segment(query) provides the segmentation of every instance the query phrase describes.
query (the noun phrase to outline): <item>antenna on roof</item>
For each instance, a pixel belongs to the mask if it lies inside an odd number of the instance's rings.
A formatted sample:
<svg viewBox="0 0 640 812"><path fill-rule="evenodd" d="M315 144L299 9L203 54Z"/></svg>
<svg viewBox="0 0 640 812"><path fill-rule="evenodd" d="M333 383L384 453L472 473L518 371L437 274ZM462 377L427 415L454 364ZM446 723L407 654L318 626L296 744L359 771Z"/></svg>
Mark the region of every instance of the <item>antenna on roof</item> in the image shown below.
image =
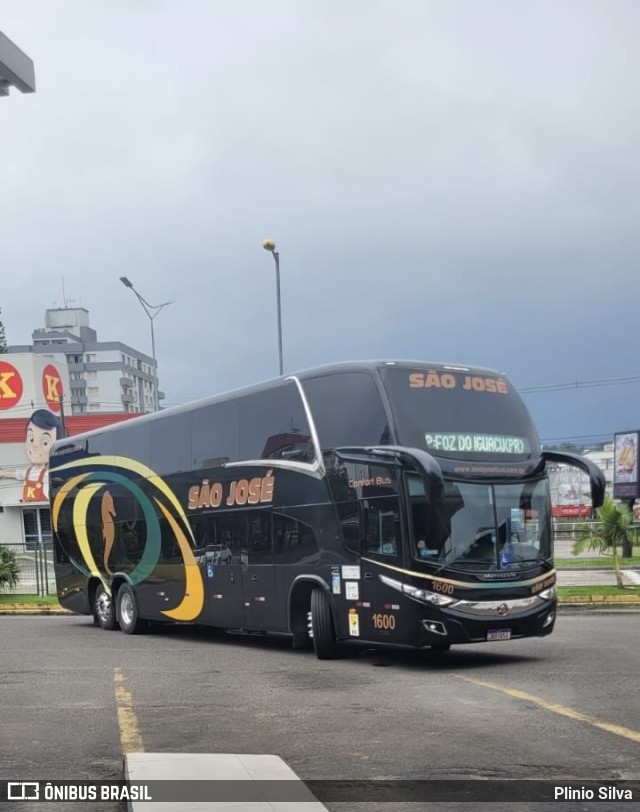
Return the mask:
<svg viewBox="0 0 640 812"><path fill-rule="evenodd" d="M72 299L67 299L64 282L64 277L61 278L62 286L62 290L63 296L62 305L64 309L67 309L78 300Z"/></svg>

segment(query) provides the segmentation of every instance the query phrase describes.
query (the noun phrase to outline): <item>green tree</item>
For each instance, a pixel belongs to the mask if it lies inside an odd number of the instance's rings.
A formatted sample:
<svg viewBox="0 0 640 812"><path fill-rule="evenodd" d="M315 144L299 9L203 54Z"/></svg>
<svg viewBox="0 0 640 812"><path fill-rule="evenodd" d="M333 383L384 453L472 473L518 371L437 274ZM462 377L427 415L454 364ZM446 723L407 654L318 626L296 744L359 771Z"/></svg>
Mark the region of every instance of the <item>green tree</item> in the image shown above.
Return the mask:
<svg viewBox="0 0 640 812"><path fill-rule="evenodd" d="M4 325L0 319L0 353L7 353L7 344L5 330ZM1 308L0 310L0 316L1 314Z"/></svg>
<svg viewBox="0 0 640 812"><path fill-rule="evenodd" d="M610 497L606 497L601 507L597 509L599 524L583 528L579 537L574 544L573 551L574 555L578 555L587 550L592 550L607 554L611 552L617 585L620 589L624 587L618 553L618 546L626 547L630 544L629 527L633 520L633 512L625 505L617 506Z"/></svg>
<svg viewBox="0 0 640 812"><path fill-rule="evenodd" d="M15 552L9 548L0 546L0 588L6 586L11 587L15 587L19 578L20 568L17 562Z"/></svg>

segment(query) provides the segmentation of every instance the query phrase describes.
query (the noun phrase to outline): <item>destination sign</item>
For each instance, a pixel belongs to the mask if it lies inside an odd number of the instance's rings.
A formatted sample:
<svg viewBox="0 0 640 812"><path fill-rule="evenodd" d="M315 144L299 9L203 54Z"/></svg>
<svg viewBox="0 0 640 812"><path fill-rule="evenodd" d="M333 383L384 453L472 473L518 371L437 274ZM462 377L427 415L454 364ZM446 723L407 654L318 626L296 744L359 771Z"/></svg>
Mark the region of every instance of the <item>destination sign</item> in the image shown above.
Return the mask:
<svg viewBox="0 0 640 812"><path fill-rule="evenodd" d="M530 452L530 443L526 437L490 434L443 432L425 433L426 447L435 451L458 453L485 453L522 455Z"/></svg>

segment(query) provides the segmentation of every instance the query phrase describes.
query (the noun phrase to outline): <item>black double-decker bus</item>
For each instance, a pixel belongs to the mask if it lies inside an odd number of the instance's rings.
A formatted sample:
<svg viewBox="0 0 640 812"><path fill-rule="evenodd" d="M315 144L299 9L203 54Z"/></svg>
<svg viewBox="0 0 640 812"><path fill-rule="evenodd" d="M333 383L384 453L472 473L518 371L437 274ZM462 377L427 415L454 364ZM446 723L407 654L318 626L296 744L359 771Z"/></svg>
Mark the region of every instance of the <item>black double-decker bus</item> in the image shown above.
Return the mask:
<svg viewBox="0 0 640 812"><path fill-rule="evenodd" d="M535 427L519 395L505 376L488 369L425 362L383 361L339 364L311 369L57 442L50 459L51 502L59 602L67 609L92 615L102 629L138 633L157 622L197 623L235 631L289 633L296 648L312 644L319 659L334 657L346 641L448 649L449 645L547 635L553 630L556 607L551 510L546 464L560 462L578 467L590 476L593 507L602 503L605 482L601 471L584 457L541 450Z"/></svg>

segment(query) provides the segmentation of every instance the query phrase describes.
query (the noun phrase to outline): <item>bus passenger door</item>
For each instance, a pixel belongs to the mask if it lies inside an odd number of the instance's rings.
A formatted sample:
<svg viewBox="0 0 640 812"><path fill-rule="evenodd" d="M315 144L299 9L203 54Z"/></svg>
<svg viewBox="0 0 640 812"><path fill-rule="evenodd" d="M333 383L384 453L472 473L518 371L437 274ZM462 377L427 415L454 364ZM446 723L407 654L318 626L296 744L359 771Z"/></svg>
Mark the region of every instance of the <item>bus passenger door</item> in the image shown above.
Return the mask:
<svg viewBox="0 0 640 812"><path fill-rule="evenodd" d="M210 519L209 526L211 531L204 547L204 554L202 558L203 577L206 595L205 604L205 619L207 624L230 629L243 628L245 619L243 587L243 553L241 545L243 538L242 514L230 512L216 515Z"/></svg>
<svg viewBox="0 0 640 812"><path fill-rule="evenodd" d="M401 642L403 627L399 597L380 581L380 574L397 579L399 570L403 567L403 542L399 496L387 496L377 498L365 498L360 501L361 565L360 582L344 585L350 615L356 614L359 622L350 619L350 636L354 636L355 629L363 639L393 642Z"/></svg>
<svg viewBox="0 0 640 812"><path fill-rule="evenodd" d="M271 510L257 509L247 513L246 543L243 552L246 562L243 572L243 589L245 600L245 628L257 631L263 631L280 629L277 620L277 601L271 527Z"/></svg>

